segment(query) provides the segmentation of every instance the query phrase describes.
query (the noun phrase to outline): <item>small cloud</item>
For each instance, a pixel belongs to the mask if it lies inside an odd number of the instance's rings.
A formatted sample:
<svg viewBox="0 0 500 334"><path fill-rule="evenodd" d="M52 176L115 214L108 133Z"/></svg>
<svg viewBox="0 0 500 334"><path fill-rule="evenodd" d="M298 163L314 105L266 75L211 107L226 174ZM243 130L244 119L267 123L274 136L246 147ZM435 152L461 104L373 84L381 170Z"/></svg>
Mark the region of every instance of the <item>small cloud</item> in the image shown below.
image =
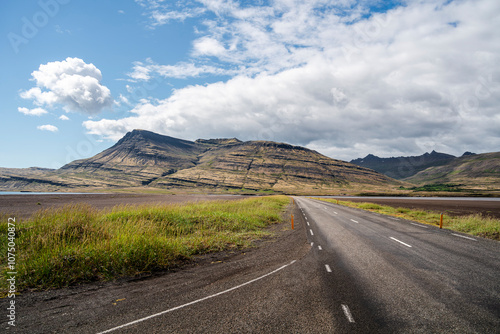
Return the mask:
<svg viewBox="0 0 500 334"><path fill-rule="evenodd" d="M125 14L125 11L121 10L118 10L118 13L121 14Z"/></svg>
<svg viewBox="0 0 500 334"><path fill-rule="evenodd" d="M71 31L67 29L63 29L60 25L55 25L55 31L60 34L71 34Z"/></svg>
<svg viewBox="0 0 500 334"><path fill-rule="evenodd" d="M45 125L37 126L37 129L44 131L57 132L58 130L59 129L55 126L49 124Z"/></svg>
<svg viewBox="0 0 500 334"><path fill-rule="evenodd" d="M26 115L35 116L40 116L48 113L45 109L41 108L39 108L29 109L24 107L20 107L19 106L18 111Z"/></svg>
<svg viewBox="0 0 500 334"><path fill-rule="evenodd" d="M128 105L130 105L130 103L128 99L128 98L121 94L119 96L120 101Z"/></svg>
<svg viewBox="0 0 500 334"><path fill-rule="evenodd" d="M58 118L61 120L66 121L70 119L66 116L66 115L62 115Z"/></svg>
<svg viewBox="0 0 500 334"><path fill-rule="evenodd" d="M109 89L105 86L101 84L102 76L101 72L95 65L85 63L82 59L69 57L65 60L52 62L40 65L39 69L31 74L37 86L20 93L21 98L26 99L31 99L36 105L52 107L53 104L61 104L67 112L74 111L89 115L94 115L100 113L104 108L112 106L113 100Z"/></svg>

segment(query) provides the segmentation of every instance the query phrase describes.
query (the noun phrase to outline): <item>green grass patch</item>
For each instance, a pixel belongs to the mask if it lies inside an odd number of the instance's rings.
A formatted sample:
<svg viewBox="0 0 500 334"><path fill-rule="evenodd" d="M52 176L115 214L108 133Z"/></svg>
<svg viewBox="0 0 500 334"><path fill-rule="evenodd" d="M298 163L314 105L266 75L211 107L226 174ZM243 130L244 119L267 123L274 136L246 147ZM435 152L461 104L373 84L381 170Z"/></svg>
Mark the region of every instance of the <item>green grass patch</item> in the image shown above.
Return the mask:
<svg viewBox="0 0 500 334"><path fill-rule="evenodd" d="M75 205L39 211L28 220L16 223L16 284L18 290L59 288L77 283L100 280L110 280L122 276L132 276L144 273L175 268L192 259L196 254L249 247L253 241L270 234L262 229L270 224L281 222L282 213L290 200L285 196L271 196L231 201L210 201L184 205L126 206L115 207L111 210L98 210L86 205ZM3 255L0 276L1 292L5 295L6 289L7 258ZM8 232L7 219L2 219L0 226L0 239L6 241ZM7 254L7 242L1 242L0 249L1 254Z"/></svg>
<svg viewBox="0 0 500 334"><path fill-rule="evenodd" d="M461 192L465 190L459 187L463 186L464 185L450 184L430 184L426 185L422 185L424 186L406 188L402 186L401 185L400 189L405 190L411 190L415 192Z"/></svg>
<svg viewBox="0 0 500 334"><path fill-rule="evenodd" d="M500 240L500 220L483 216L479 214L454 217L447 215L443 215L443 228L478 236L496 240ZM397 208L365 202L360 203L347 201L338 201L338 204L350 207L357 208L410 220L430 225L439 226L440 220L440 213L431 211L415 210L407 208ZM337 203L337 199L314 198L325 202Z"/></svg>

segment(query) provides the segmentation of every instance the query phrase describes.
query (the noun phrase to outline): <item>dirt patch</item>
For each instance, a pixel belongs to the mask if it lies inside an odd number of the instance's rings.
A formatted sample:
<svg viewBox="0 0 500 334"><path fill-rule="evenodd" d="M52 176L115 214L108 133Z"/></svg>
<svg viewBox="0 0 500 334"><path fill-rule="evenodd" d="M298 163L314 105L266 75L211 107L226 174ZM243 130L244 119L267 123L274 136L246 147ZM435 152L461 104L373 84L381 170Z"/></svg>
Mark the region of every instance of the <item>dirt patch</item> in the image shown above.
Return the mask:
<svg viewBox="0 0 500 334"><path fill-rule="evenodd" d="M167 204L178 204L201 201L214 200L236 200L248 197L241 195L178 195L156 194L59 194L56 193L52 194L31 194L9 195L0 195L0 213L4 213L10 217L13 216L19 219L26 219L39 210L53 207L56 208L71 204L87 204L99 209L110 208L119 205Z"/></svg>
<svg viewBox="0 0 500 334"><path fill-rule="evenodd" d="M389 206L397 208L400 207L419 210L433 211L447 214L451 216L461 216L475 214L480 214L494 218L500 219L500 201L496 200L487 200L480 199L476 200L456 199L422 199L402 198L398 199L394 198L348 198L336 197L335 199L357 202L366 202Z"/></svg>

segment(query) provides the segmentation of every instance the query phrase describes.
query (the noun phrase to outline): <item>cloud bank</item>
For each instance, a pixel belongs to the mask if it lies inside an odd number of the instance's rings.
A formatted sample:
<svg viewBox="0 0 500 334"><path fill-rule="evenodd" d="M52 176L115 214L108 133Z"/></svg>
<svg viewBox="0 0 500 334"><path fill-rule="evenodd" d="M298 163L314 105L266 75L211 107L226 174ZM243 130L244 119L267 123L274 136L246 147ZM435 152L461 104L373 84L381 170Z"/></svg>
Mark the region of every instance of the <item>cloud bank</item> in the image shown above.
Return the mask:
<svg viewBox="0 0 500 334"><path fill-rule="evenodd" d="M282 141L308 146L330 156L347 160L373 153L383 156L419 154L434 149L455 154L470 150L478 152L498 151L500 122L500 3L496 1L409 1L405 4L374 13L367 3L347 1L334 5L329 0L301 1L278 0L262 5L240 5L236 1L204 0L187 9L193 15L204 16L204 28L197 27L200 36L192 42L191 63L160 65L150 60L135 63L131 78L140 81L150 81L154 75L179 78L199 75L203 73L232 75L227 81L204 85L189 86L176 90L167 98L157 101L141 100L125 118L85 121L84 126L90 133L116 140L135 127L190 139L221 136ZM161 2L141 1L143 6L173 19L178 9L162 7ZM169 20L155 20L154 26L168 24Z"/></svg>
<svg viewBox="0 0 500 334"><path fill-rule="evenodd" d="M21 91L20 96L24 99L33 100L34 105L51 107L56 104L60 104L68 112L79 112L88 115L95 115L101 112L103 109L111 106L113 101L110 91L107 87L101 84L102 77L101 71L92 64L86 64L82 59L69 57L62 61L56 61L40 65L39 69L31 74L36 84L36 86L26 91Z"/></svg>

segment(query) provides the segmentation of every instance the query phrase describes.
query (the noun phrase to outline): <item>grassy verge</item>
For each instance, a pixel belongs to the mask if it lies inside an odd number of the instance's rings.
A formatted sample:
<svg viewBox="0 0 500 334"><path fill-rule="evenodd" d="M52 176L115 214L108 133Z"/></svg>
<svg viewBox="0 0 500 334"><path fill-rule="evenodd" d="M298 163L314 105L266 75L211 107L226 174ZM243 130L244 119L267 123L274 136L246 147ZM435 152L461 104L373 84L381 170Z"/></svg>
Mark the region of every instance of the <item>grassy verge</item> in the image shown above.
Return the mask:
<svg viewBox="0 0 500 334"><path fill-rule="evenodd" d="M443 216L443 227L448 229L473 235L496 240L500 240L500 220L483 216L479 214L474 215L454 217L446 215ZM440 218L440 213L430 211L416 210L405 208L397 208L371 203L358 203L347 201L339 201L338 204L350 207L359 208L365 210L398 217L432 225L439 226ZM337 204L337 200L331 199L316 198L316 199Z"/></svg>
<svg viewBox="0 0 500 334"><path fill-rule="evenodd" d="M280 222L282 212L289 202L287 196L273 196L231 201L212 201L183 205L120 207L105 211L100 211L85 205L76 205L40 211L27 221L16 224L16 283L18 291L25 289L41 289L58 288L85 281L109 280L122 276L130 276L160 270L175 268L189 260L197 254L251 246L252 241L267 235L263 228L270 224ZM7 219L2 219L0 226L0 254L7 254L8 232ZM2 295L6 292L7 259L2 255L0 278Z"/></svg>

